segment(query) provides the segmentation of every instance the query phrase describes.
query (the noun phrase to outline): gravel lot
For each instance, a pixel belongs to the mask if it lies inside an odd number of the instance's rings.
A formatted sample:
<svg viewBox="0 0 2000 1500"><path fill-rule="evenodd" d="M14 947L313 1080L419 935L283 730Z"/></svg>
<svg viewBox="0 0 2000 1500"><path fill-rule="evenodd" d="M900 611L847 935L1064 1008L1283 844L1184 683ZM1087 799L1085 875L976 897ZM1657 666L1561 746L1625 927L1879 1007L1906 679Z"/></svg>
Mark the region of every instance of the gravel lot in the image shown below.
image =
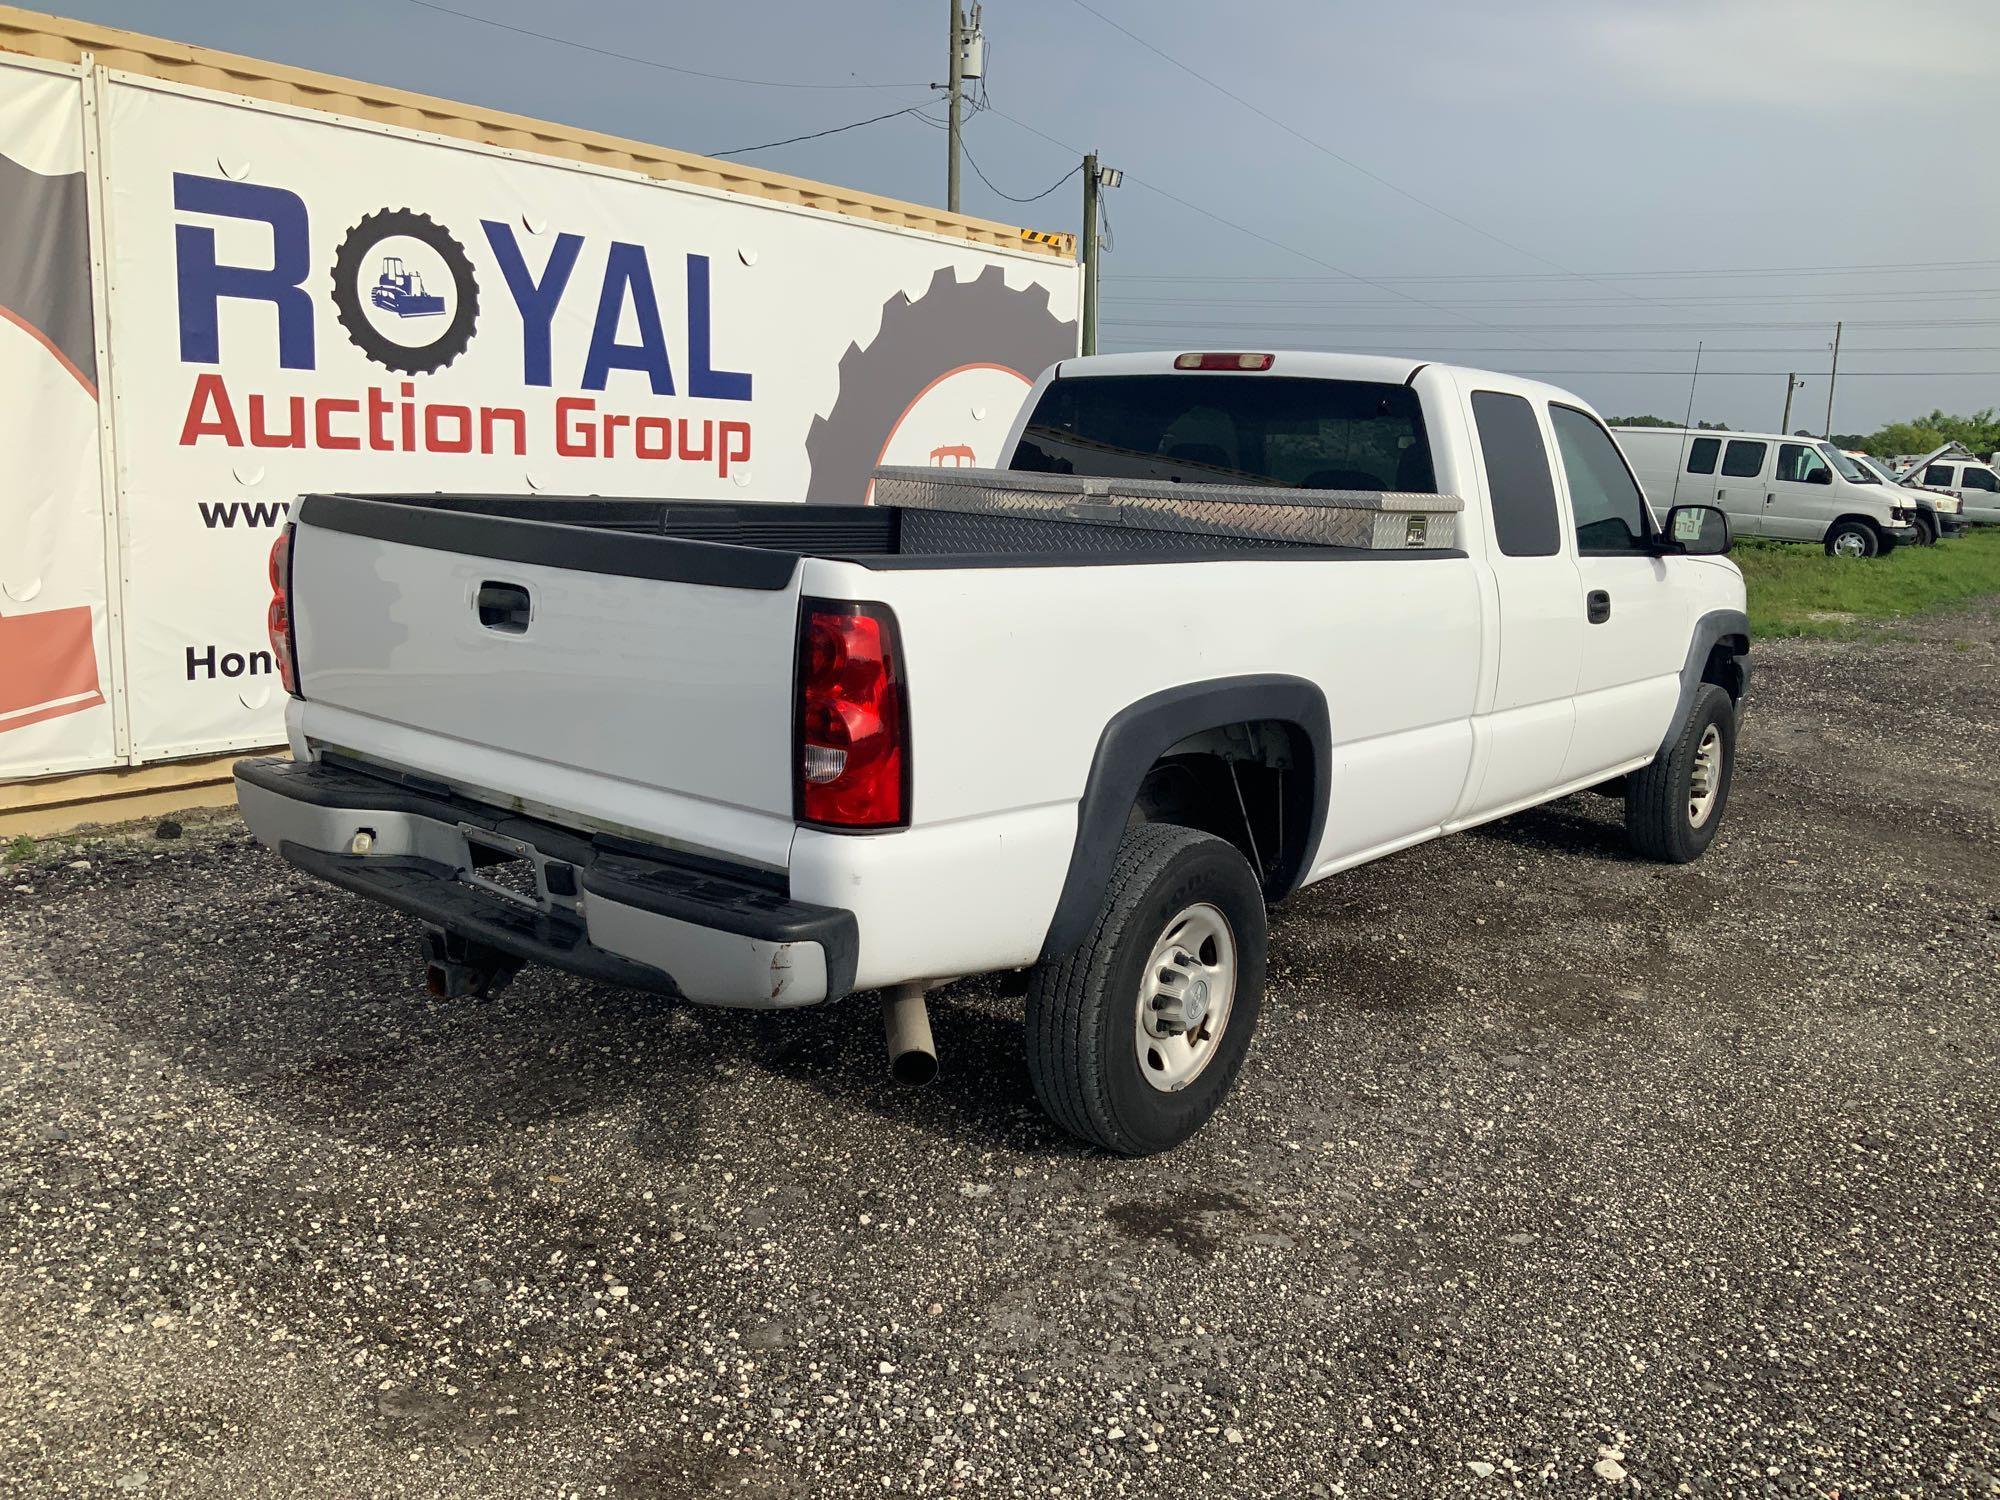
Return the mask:
<svg viewBox="0 0 2000 1500"><path fill-rule="evenodd" d="M1043 1122L1029 1092L1013 1001L967 986L933 1006L945 1074L922 1093L888 1084L872 1002L791 1018L698 1013L536 970L490 1004L425 998L409 923L292 874L229 819L45 850L0 881L0 1488L66 1495L795 1496L972 1491L1038 1496L1470 1495L1496 1493L2000 1494L2000 1280L1995 1213L2000 1104L2000 609L1989 607L1850 642L1762 646L1728 825L1701 864L1673 870L1628 859L1612 803L1585 796L1325 882L1277 915L1266 1023L1231 1109L1178 1154L1135 1164L1082 1153Z"/></svg>

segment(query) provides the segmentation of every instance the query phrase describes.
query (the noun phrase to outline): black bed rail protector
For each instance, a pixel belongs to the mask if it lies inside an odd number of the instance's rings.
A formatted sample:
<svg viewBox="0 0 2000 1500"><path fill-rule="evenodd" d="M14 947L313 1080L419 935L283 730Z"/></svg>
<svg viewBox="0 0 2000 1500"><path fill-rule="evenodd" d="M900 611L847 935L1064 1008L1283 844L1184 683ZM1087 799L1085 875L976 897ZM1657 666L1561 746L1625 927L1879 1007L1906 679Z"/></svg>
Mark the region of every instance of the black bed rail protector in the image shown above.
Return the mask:
<svg viewBox="0 0 2000 1500"><path fill-rule="evenodd" d="M787 587L798 566L800 552L606 529L552 520L481 514L426 503L422 500L320 494L304 497L297 515L302 526L494 560L548 566L607 575L775 592Z"/></svg>

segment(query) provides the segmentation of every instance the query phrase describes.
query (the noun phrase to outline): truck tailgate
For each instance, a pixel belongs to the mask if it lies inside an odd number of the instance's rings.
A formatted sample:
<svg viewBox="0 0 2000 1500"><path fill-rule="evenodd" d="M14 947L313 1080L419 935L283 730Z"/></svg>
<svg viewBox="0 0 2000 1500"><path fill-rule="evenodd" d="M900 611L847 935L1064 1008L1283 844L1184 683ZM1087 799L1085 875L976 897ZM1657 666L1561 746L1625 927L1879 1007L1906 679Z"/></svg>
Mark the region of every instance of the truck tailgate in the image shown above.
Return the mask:
<svg viewBox="0 0 2000 1500"><path fill-rule="evenodd" d="M521 807L559 809L602 825L783 866L792 826L792 680L798 604L797 559L778 553L340 497L313 496L301 506L291 587L306 737Z"/></svg>

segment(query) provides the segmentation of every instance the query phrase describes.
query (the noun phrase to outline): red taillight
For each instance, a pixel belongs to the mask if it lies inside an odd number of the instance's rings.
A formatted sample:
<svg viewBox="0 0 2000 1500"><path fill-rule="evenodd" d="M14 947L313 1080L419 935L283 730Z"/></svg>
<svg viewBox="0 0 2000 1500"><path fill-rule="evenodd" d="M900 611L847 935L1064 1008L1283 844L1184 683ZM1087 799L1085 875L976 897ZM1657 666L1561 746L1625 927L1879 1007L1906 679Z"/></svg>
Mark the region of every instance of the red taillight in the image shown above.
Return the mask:
<svg viewBox="0 0 2000 1500"><path fill-rule="evenodd" d="M799 654L797 801L801 821L852 829L900 826L907 821L908 732L893 618L883 606L809 600L804 603Z"/></svg>
<svg viewBox="0 0 2000 1500"><path fill-rule="evenodd" d="M296 696L299 692L294 636L289 606L293 536L295 528L287 525L274 543L269 554L268 572L273 595L267 613L267 628L271 653L285 690Z"/></svg>
<svg viewBox="0 0 2000 1500"><path fill-rule="evenodd" d="M1190 352L1179 355L1175 361L1175 368L1181 370L1201 370L1258 371L1271 369L1275 356L1269 353Z"/></svg>

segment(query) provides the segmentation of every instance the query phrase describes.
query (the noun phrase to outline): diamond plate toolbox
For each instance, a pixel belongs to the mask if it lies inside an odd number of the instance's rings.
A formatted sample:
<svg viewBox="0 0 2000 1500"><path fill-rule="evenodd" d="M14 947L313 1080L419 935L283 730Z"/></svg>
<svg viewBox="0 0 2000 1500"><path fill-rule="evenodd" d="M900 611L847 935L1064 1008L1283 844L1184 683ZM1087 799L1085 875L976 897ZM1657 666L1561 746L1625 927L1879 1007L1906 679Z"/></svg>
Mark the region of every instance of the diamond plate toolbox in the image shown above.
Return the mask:
<svg viewBox="0 0 2000 1500"><path fill-rule="evenodd" d="M993 470L885 466L875 470L873 503L911 509L1008 516L1176 533L1258 539L1293 544L1377 550L1450 549L1457 546L1456 528L1463 501L1455 496L1369 491L1291 489L1276 486L1195 484Z"/></svg>

